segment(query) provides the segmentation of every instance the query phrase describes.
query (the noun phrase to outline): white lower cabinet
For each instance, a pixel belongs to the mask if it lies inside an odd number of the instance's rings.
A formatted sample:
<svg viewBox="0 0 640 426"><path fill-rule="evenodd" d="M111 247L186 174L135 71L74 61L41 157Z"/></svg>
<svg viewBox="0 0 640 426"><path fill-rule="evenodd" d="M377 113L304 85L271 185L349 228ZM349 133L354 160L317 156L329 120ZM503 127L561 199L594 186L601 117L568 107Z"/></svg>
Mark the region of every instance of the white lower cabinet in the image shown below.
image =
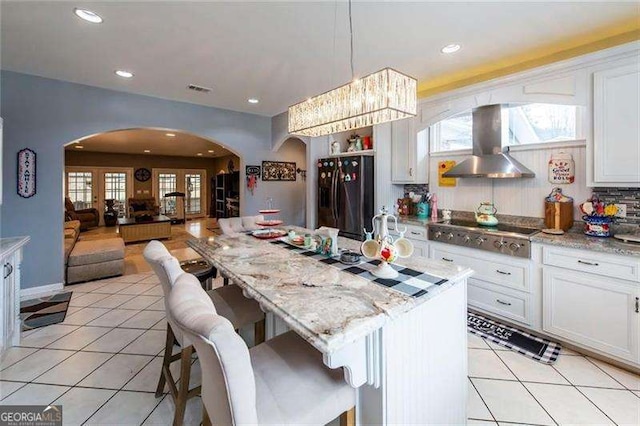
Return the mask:
<svg viewBox="0 0 640 426"><path fill-rule="evenodd" d="M414 251L412 257L423 257L428 258L429 256L429 245L426 241L411 240L413 244L414 248Z"/></svg>
<svg viewBox="0 0 640 426"><path fill-rule="evenodd" d="M532 317L530 297L528 293L510 290L494 284L472 278L468 279L468 304L473 307L518 322L529 325L533 322Z"/></svg>
<svg viewBox="0 0 640 426"><path fill-rule="evenodd" d="M532 284L531 273L531 260L512 257L463 247L459 247L430 241L430 255L432 259L440 260L473 269L475 274L468 280L468 304L473 308L480 311L534 328L539 326L540 319L534 306L539 306L536 295L540 295L538 287Z"/></svg>
<svg viewBox="0 0 640 426"><path fill-rule="evenodd" d="M0 356L8 348L19 344L21 330L20 307L20 266L22 259L22 247L29 241L29 237L16 237L12 238L0 239L0 264L3 276L0 292Z"/></svg>
<svg viewBox="0 0 640 426"><path fill-rule="evenodd" d="M406 229L404 237L411 241L414 247L414 251L411 257L422 257L429 258L429 243L427 237L427 229L425 226L411 225L398 224L398 228L402 230ZM391 236L395 239L399 238L399 234L394 225L391 223L388 225Z"/></svg>
<svg viewBox="0 0 640 426"><path fill-rule="evenodd" d="M581 346L640 365L639 339L640 327L640 287L637 283L545 265L543 273L543 330L547 333L567 340Z"/></svg>

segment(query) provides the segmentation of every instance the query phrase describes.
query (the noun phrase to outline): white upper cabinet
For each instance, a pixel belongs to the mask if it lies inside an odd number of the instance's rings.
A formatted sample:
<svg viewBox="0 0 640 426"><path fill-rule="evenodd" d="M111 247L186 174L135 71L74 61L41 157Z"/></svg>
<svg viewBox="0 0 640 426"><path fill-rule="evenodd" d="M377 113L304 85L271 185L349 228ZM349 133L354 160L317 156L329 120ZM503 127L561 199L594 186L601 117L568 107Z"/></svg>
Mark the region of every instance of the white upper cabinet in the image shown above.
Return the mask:
<svg viewBox="0 0 640 426"><path fill-rule="evenodd" d="M413 119L406 119L402 120L391 122L391 179L393 183L428 183L428 143L426 132L416 132Z"/></svg>
<svg viewBox="0 0 640 426"><path fill-rule="evenodd" d="M594 90L593 95L593 142L590 147L593 166L592 186L623 186L640 187L640 64L636 58L631 60L623 61L610 68L594 72L593 77Z"/></svg>

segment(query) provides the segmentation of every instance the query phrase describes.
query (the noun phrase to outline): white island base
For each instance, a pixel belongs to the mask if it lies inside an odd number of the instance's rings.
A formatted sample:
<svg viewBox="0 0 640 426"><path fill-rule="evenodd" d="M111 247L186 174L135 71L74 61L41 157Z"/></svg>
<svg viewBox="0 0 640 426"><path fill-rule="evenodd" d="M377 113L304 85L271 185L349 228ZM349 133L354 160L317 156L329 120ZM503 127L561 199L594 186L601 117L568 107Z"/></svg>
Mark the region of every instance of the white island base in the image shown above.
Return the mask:
<svg viewBox="0 0 640 426"><path fill-rule="evenodd" d="M331 368L345 367L345 381L359 389L355 423L362 425L381 424L385 425L428 424L467 424L467 323L466 278L457 282L445 291L385 324L382 328L336 352L324 354L324 363ZM267 313L267 338L272 337L289 329L285 323L272 314Z"/></svg>

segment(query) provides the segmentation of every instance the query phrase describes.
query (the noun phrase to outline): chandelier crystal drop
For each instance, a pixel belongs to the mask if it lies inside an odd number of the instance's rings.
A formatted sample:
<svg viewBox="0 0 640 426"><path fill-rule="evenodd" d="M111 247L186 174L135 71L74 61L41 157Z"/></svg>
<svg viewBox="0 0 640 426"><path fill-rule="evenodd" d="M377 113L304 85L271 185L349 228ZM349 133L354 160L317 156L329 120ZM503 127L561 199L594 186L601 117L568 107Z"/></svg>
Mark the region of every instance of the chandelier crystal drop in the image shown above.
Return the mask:
<svg viewBox="0 0 640 426"><path fill-rule="evenodd" d="M415 116L417 108L417 83L415 79L390 68L385 68L381 70L319 95L289 107L288 127L289 133L299 135L314 137L336 133Z"/></svg>

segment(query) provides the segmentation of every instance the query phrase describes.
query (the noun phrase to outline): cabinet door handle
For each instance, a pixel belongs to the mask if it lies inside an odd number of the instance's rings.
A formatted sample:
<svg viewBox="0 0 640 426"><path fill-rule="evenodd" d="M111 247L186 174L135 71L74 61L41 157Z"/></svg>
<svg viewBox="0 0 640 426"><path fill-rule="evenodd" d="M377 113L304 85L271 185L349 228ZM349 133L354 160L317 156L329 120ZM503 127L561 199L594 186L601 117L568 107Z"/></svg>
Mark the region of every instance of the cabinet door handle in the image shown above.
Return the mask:
<svg viewBox="0 0 640 426"><path fill-rule="evenodd" d="M496 299L497 302L503 305L511 306L512 304L513 303L507 302L505 302L499 299Z"/></svg>
<svg viewBox="0 0 640 426"><path fill-rule="evenodd" d="M5 271L4 275L4 279L8 278L12 273L13 271L13 265L10 263L6 263L4 266Z"/></svg>
<svg viewBox="0 0 640 426"><path fill-rule="evenodd" d="M411 167L409 170L409 176L412 176L413 175L412 172L413 169Z"/></svg>
<svg viewBox="0 0 640 426"><path fill-rule="evenodd" d="M635 311L636 313L640 313L640 298L638 297L636 297L635 300Z"/></svg>
<svg viewBox="0 0 640 426"><path fill-rule="evenodd" d="M422 235L422 233L415 231L414 231L409 232L413 235Z"/></svg>
<svg viewBox="0 0 640 426"><path fill-rule="evenodd" d="M513 275L509 272L505 272L500 270L496 270L497 273L505 275Z"/></svg>
<svg viewBox="0 0 640 426"><path fill-rule="evenodd" d="M449 258L442 257L442 260L449 262L453 262L453 260L451 259L447 259Z"/></svg>
<svg viewBox="0 0 640 426"><path fill-rule="evenodd" d="M594 266L599 266L599 264L598 263L590 262L581 260L577 260L579 261L577 262L585 265Z"/></svg>

